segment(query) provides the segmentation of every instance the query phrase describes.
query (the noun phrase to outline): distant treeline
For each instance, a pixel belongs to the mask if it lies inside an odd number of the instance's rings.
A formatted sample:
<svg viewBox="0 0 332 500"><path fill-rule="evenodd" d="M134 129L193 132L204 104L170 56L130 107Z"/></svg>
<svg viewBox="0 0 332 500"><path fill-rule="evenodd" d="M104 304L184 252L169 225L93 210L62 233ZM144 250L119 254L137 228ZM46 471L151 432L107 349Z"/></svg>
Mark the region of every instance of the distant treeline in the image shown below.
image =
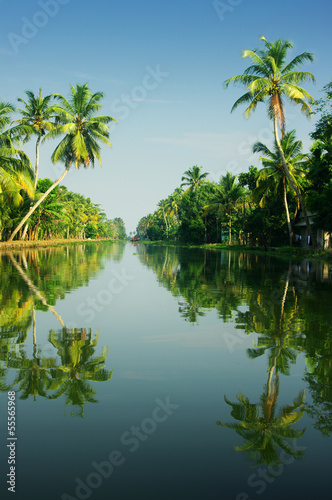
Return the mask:
<svg viewBox="0 0 332 500"><path fill-rule="evenodd" d="M39 206L30 218L27 227L26 235L25 239L30 241L50 239L59 239L66 238L85 239L89 238L94 239L104 238L125 239L126 237L124 222L121 218L107 219L106 215L100 206L92 202L90 198L87 198L80 194L69 191L65 186L57 186ZM19 220L21 215L27 208L24 203L19 207L15 207L8 205L4 207L1 216L3 226L2 235L3 239L5 240L15 220ZM52 181L46 178L38 180L36 192L36 198L43 193L52 185ZM22 227L19 234L20 240L24 230ZM27 199L26 204L30 203Z"/></svg>

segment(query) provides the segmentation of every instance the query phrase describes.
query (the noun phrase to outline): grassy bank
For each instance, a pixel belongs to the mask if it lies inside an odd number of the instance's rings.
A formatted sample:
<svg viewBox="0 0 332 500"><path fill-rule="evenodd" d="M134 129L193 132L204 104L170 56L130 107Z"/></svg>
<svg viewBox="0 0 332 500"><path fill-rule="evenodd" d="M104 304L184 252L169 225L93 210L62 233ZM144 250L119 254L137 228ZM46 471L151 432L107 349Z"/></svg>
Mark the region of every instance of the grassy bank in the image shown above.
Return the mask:
<svg viewBox="0 0 332 500"><path fill-rule="evenodd" d="M140 241L140 243L156 246L174 246L192 248L203 248L213 250L219 250L219 249L236 251L256 254L269 255L287 258L312 259L332 262L332 249L328 249L324 250L320 249L289 247L269 247L266 252L265 247L253 246L232 245L214 244L195 245L176 241Z"/></svg>
<svg viewBox="0 0 332 500"><path fill-rule="evenodd" d="M121 240L105 239L84 239L86 240L78 239L57 239L58 240L22 241L0 242L0 251L17 250L21 250L27 248L43 248L53 246L82 244L99 243L112 242Z"/></svg>

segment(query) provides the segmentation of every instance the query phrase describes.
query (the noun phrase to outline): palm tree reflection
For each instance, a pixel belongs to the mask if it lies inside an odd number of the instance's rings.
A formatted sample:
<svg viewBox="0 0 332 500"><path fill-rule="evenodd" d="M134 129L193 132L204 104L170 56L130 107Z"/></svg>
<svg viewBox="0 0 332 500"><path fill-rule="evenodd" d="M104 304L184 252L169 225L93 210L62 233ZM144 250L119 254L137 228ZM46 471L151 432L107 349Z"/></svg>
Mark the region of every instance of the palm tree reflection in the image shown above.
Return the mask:
<svg viewBox="0 0 332 500"><path fill-rule="evenodd" d="M254 359L268 352L269 361L268 378L259 402L255 404L251 403L248 398L241 393L237 395L238 402L230 402L225 395L225 402L232 407L231 415L238 422L232 423L223 423L217 420L217 425L235 430L245 441L242 445L234 447L238 451L246 451L255 465L262 464L273 465L282 464L281 455L281 450L297 459L303 457L303 450L291 446L290 440L299 439L304 433L306 429L298 430L292 426L301 419L305 411L304 407L305 395L303 389L291 404L282 406L278 411L277 406L279 394L279 372L289 376L289 362L295 363L297 356L297 352L301 350L301 337L297 337L297 303L289 302L286 308L286 301L290 283L290 270L286 276L284 289L279 303L273 308L269 308L267 317L261 317L259 322L262 326L268 319L269 329L261 328L259 332L260 336L255 349L248 349L248 354L250 358Z"/></svg>
<svg viewBox="0 0 332 500"><path fill-rule="evenodd" d="M70 331L65 328L57 332L51 331L49 336L49 340L56 349L61 361L61 363L50 370L51 380L47 390L56 391L47 398L51 399L56 399L65 394L66 396L66 405L70 404L77 410L79 415L83 417L83 405L87 402L97 403L97 400L93 397L96 393L89 381L101 382L109 380L112 376L113 370L109 371L105 369L105 362L108 351L108 347L103 347L102 354L98 356L94 356L98 338L98 334L92 339L91 330L81 329L73 329Z"/></svg>
<svg viewBox="0 0 332 500"><path fill-rule="evenodd" d="M17 374L14 381L11 385L11 387L17 386L16 391L21 393L20 399L27 399L31 395L35 401L38 396L47 397L47 389L50 382L50 369L55 366L55 358L42 358L37 348L36 337L36 325L35 310L33 310L33 355L31 360L26 355L23 345L20 346L18 352L14 351L9 352L7 367L17 370Z"/></svg>
<svg viewBox="0 0 332 500"><path fill-rule="evenodd" d="M302 418L304 411L302 408L304 401L304 390L300 392L290 405L282 406L277 413L277 403L279 392L279 381L277 377L273 382L272 387L268 383L261 397L259 403L255 404L250 403L249 399L241 393L237 395L238 402L231 402L225 397L225 402L232 407L231 416L239 422L233 423L223 423L217 420L217 425L235 430L245 441L242 445L234 447L238 451L246 451L250 459L254 461L255 465L262 464L274 465L282 464L280 449L297 459L303 457L303 451L298 449L294 449L288 440L292 440L300 438L304 433L306 429L298 430L291 426Z"/></svg>

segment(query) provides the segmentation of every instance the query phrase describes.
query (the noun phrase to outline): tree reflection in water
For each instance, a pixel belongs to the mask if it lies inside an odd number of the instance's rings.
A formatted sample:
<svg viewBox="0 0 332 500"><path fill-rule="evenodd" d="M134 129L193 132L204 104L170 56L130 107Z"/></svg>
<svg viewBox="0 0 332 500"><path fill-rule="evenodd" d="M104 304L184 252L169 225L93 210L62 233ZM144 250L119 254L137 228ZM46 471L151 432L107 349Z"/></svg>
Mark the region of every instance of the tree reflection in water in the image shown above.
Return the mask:
<svg viewBox="0 0 332 500"><path fill-rule="evenodd" d="M66 405L71 404L79 410L79 415L83 417L83 405L87 402L95 403L98 401L93 397L96 393L89 381L101 382L109 380L112 376L113 370L109 371L105 369L105 362L108 351L108 347L103 347L101 355L95 357L95 350L97 345L98 333L93 340L91 330L81 329L74 329L70 331L66 329L62 329L57 332L51 331L49 337L49 341L57 350L61 363L50 370L51 381L48 387L48 391L56 391L47 398L51 399L56 399L63 395L66 395Z"/></svg>
<svg viewBox="0 0 332 500"><path fill-rule="evenodd" d="M104 244L91 246L80 245L73 247L50 248L39 250L29 250L17 253L7 252L0 257L0 272L2 283L0 290L0 390L5 391L13 387L20 395L20 399L28 399L31 395L35 401L38 396L49 400L58 398L62 395L66 395L66 404L71 404L79 415L83 417L83 405L87 402L98 402L93 396L97 394L89 381L108 381L113 373L105 369L105 364L108 348L104 347L100 355L96 355L98 333L93 337L90 329L67 329L63 320L54 307L57 299L62 299L73 289L88 283L91 276L95 276L104 266L104 259L122 260L124 244ZM51 349L39 348L37 338L36 310L52 311L62 327L58 332L51 331L48 339ZM25 344L32 326L32 356L28 356ZM44 355L50 350L57 353L52 356Z"/></svg>

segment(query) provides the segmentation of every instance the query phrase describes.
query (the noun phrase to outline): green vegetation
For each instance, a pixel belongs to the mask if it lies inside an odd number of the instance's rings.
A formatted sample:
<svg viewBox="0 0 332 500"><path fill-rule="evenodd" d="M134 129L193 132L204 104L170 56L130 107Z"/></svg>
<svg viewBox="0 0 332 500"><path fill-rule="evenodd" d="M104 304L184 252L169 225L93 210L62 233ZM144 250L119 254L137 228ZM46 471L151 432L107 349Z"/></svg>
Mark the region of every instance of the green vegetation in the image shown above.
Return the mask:
<svg viewBox="0 0 332 500"><path fill-rule="evenodd" d="M225 82L226 87L232 82L244 85L248 92L240 97L233 106L232 111L237 108L239 104L249 103L244 115L248 118L260 102L267 102L269 119L273 120L275 139L282 163L285 175L297 198L305 217L308 233L316 240L310 226L305 204L302 196L290 173L289 169L279 137L279 129L283 139L286 127L285 122L285 112L283 98L286 97L290 102L301 106L301 111L310 118L312 111L309 104L314 102L314 98L298 84L308 80L314 81L313 75L306 71L293 71L307 61L313 62L313 54L305 52L297 56L289 62L286 61L287 53L292 47L291 43L281 39L274 42L268 42L263 35L260 39L265 45L264 49L247 50L243 51L243 58L249 57L253 64L247 68L243 75L239 75L232 77Z"/></svg>
<svg viewBox="0 0 332 500"><path fill-rule="evenodd" d="M332 220L331 196L332 192L332 133L331 116L332 82L324 87L325 97L317 101L300 85L307 81L314 81L314 75L301 69L303 65L314 60L313 53L305 52L287 60L292 43L281 39L271 43L261 36L262 48L243 51L243 58L252 61L244 72L225 80L226 88L232 83L244 86L246 91L233 105L232 111L242 104L246 105L245 117L249 117L260 103L266 102L268 118L272 120L274 129L273 147L260 143L253 144L253 152L261 154L260 165L250 165L247 171L236 176L231 172L226 172L217 183L210 181L202 166L195 165L183 172L180 185L166 198L159 201L156 211L141 218L136 228L136 237L153 241L176 241L193 244L221 243L271 247L299 244L307 244L307 236L312 247L331 246ZM111 146L109 124L116 119L99 113L103 92L92 93L87 84L70 87L69 99L57 93L43 97L41 88L36 96L32 91L26 91L26 99L18 98L21 108L15 109L11 104L0 102L0 241L16 239L33 241L60 238L126 238L122 219L108 220L102 210L88 198L67 191L60 183L73 165L77 168L94 166L96 159L101 165L100 144ZM318 120L311 135L313 142L309 152L303 152L302 140L296 139L296 130L286 132L285 101L300 106L301 112L308 117L318 113ZM62 174L55 182L48 179L39 179L39 150L45 140L60 139L51 157L53 163L61 162L65 168ZM35 138L35 168L21 147L33 138ZM20 118L12 120L14 111L20 113Z"/></svg>
<svg viewBox="0 0 332 500"><path fill-rule="evenodd" d="M16 110L22 117L11 122L15 108L7 103L0 103L0 240L12 241L16 237L20 240L30 241L61 239L98 239L105 238L126 239L124 224L121 218L109 219L101 208L83 195L71 192L64 186L58 187L73 164L76 168L94 166L96 158L101 165L100 148L100 141L110 147L108 124L115 119L108 116L96 116L96 112L100 109L103 96L101 92L92 93L86 84L71 86L70 98L68 100L59 94L51 94L43 98L41 88L37 96L31 91L26 91L27 99L17 98L24 108ZM49 179L39 179L39 149L44 140L62 137L51 157L53 163L60 161L64 164L64 172L55 183ZM19 147L34 137L36 138L34 170L27 156Z"/></svg>
<svg viewBox="0 0 332 500"><path fill-rule="evenodd" d="M242 74L229 78L225 83L226 87L233 83L245 86L246 92L233 105L232 111L242 104L246 104L245 116L249 117L259 103L266 102L269 117L274 124L274 144L273 149L262 143L253 144L253 152L263 155L259 158L262 167L250 165L247 172L240 173L237 177L228 171L218 182L209 181L203 167L195 166L183 173L181 185L169 196L158 203L159 209L140 219L137 228L137 236L143 240L170 242L175 241L187 244L228 244L273 247L307 244L306 236L311 236L312 247L323 246L324 233L328 240L326 244L331 246L332 219L332 206L330 202L332 195L332 115L331 110L332 82L324 88L325 97L315 102L311 95L298 84L315 78L310 72L297 70L306 62L313 62L313 55L305 51L288 62L286 57L293 44L284 40L269 42L261 36L264 48L244 51L243 58L249 58L252 63ZM296 130L286 132L284 98L300 107L301 111L309 118L315 113L321 115L311 136L314 141L309 152L303 152L302 140L296 139ZM305 233L296 225L301 215L306 226ZM314 214L312 224L308 217L308 210ZM322 234L318 244L316 237L318 228Z"/></svg>

